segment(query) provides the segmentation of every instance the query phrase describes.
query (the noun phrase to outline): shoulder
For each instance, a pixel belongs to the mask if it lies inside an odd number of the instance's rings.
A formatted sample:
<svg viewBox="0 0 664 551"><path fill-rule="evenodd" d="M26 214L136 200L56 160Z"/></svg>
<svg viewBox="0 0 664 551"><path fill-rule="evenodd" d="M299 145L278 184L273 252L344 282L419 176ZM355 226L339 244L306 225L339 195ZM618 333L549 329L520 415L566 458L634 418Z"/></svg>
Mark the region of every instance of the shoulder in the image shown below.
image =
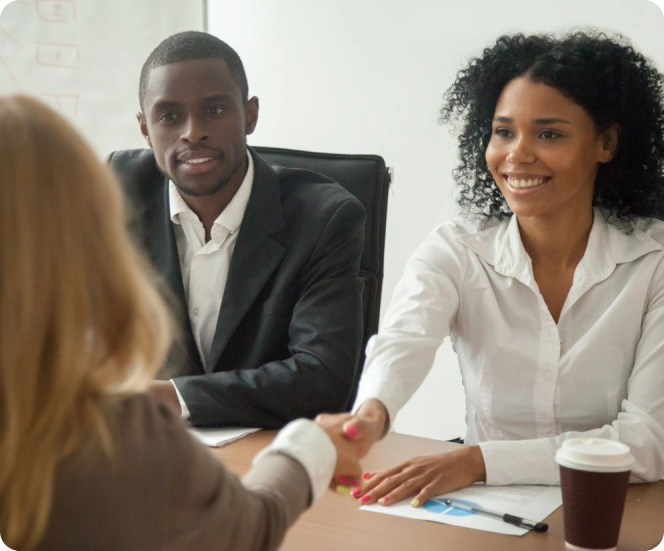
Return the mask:
<svg viewBox="0 0 664 551"><path fill-rule="evenodd" d="M493 219L487 221L456 218L434 228L416 250L409 261L408 265L423 262L438 270L444 269L452 261L464 265L469 252L480 243L488 248L494 248L496 240L503 234L509 221L498 221Z"/></svg>
<svg viewBox="0 0 664 551"><path fill-rule="evenodd" d="M315 217L328 217L339 209L357 217L364 217L364 209L360 201L352 194L337 182L319 173L309 170L284 167L267 161L254 152L251 152L254 158L256 183L260 184L261 179L273 179L278 183L281 200L285 215L295 217L299 216L311 219Z"/></svg>
<svg viewBox="0 0 664 551"><path fill-rule="evenodd" d="M167 181L159 170L152 149L133 149L131 150L121 150L111 153L107 159L108 164L120 182L123 188L131 195L142 194L155 187L163 184Z"/></svg>
<svg viewBox="0 0 664 551"><path fill-rule="evenodd" d="M653 240L660 245L664 247L664 222L654 218L646 218L640 217L635 220L632 225L635 231L633 233L637 235L643 235Z"/></svg>
<svg viewBox="0 0 664 551"><path fill-rule="evenodd" d="M114 442L121 447L149 452L161 453L166 449L172 450L174 445L190 447L192 441L185 424L173 409L152 399L143 393L117 400L109 409L109 421Z"/></svg>

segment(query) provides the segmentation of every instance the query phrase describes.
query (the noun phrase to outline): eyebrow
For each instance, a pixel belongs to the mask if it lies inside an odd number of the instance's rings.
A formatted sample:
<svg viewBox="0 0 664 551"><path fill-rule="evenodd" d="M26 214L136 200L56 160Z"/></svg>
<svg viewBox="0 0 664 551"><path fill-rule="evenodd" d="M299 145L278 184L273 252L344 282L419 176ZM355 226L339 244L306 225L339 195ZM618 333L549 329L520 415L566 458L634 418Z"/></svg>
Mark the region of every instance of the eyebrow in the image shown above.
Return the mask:
<svg viewBox="0 0 664 551"><path fill-rule="evenodd" d="M208 103L231 100L232 98L233 97L229 94L217 94L203 99L203 102Z"/></svg>
<svg viewBox="0 0 664 551"><path fill-rule="evenodd" d="M546 125L559 123L560 124L572 124L568 120L557 118L542 118L538 119L534 119L532 122L537 125ZM501 116L497 116L493 118L494 123L495 122L505 123L508 124L513 122L513 118Z"/></svg>
<svg viewBox="0 0 664 551"><path fill-rule="evenodd" d="M163 109L170 109L178 107L180 104L179 102L164 100L158 100L160 101L155 102L152 107L151 111L155 111Z"/></svg>
<svg viewBox="0 0 664 551"><path fill-rule="evenodd" d="M173 109L179 107L181 104L181 102L174 101L166 99L164 100L158 100L153 104L152 110ZM228 101L232 99L232 96L228 94L219 94L203 98L201 101L206 104L218 102L223 101Z"/></svg>

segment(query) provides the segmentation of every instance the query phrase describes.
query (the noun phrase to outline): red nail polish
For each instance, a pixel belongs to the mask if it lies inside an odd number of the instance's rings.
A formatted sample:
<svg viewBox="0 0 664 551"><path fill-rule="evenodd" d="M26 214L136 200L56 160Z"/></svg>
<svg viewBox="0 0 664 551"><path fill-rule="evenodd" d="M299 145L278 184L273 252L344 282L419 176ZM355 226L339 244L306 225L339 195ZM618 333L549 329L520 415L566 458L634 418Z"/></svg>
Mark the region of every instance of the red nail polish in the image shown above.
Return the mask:
<svg viewBox="0 0 664 551"><path fill-rule="evenodd" d="M356 488L355 488L351 491L351 495L356 498L357 498L361 495L362 491L363 490L359 487Z"/></svg>
<svg viewBox="0 0 664 551"><path fill-rule="evenodd" d="M349 485L350 483L350 478L344 475L339 475L335 477L337 481L342 484Z"/></svg>
<svg viewBox="0 0 664 551"><path fill-rule="evenodd" d="M371 496L367 494L368 495L365 495L361 498L360 499L361 503L365 504L371 501Z"/></svg>
<svg viewBox="0 0 664 551"><path fill-rule="evenodd" d="M356 425L352 424L344 426L344 434L350 439L355 439L358 433L358 429Z"/></svg>
<svg viewBox="0 0 664 551"><path fill-rule="evenodd" d="M373 473L367 472L363 474L363 478L366 480L369 480L371 478L372 474Z"/></svg>

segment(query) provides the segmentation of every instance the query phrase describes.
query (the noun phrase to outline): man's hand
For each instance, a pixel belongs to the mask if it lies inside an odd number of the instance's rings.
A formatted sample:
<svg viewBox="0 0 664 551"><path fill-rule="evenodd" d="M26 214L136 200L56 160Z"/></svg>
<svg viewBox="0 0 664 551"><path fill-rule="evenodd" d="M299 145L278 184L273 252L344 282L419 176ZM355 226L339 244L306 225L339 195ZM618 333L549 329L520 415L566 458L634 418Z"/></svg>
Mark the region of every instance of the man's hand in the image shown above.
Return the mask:
<svg viewBox="0 0 664 551"><path fill-rule="evenodd" d="M438 455L414 458L386 471L368 473L368 481L362 493L353 494L364 504L369 504L377 501L383 505L391 505L407 497L416 496L410 503L416 507L421 506L433 496L443 494L469 486L476 482L486 481L486 468L480 446L467 446L454 451Z"/></svg>
<svg viewBox="0 0 664 551"><path fill-rule="evenodd" d="M150 383L148 389L148 393L152 398L165 403L172 407L180 414L182 413L180 403L174 386L171 381L167 381L155 380Z"/></svg>

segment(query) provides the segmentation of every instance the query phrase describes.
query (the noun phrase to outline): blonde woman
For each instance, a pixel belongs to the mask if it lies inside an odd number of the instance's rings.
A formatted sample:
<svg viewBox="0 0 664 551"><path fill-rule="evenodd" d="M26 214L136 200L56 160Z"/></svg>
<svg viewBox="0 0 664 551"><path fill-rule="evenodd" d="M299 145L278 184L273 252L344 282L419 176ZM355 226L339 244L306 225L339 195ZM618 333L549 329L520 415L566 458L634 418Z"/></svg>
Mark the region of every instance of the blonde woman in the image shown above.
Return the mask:
<svg viewBox="0 0 664 551"><path fill-rule="evenodd" d="M176 413L141 394L161 364L169 344L170 323L165 310L123 228L121 199L115 182L83 140L63 118L33 99L16 96L0 98L0 409L0 534L9 547L21 549L112 550L183 549L274 549L300 513L324 491L334 471L356 478L361 471L348 442L343 440L334 421L315 423L303 420L292 422L258 458L242 483L190 437Z"/></svg>

